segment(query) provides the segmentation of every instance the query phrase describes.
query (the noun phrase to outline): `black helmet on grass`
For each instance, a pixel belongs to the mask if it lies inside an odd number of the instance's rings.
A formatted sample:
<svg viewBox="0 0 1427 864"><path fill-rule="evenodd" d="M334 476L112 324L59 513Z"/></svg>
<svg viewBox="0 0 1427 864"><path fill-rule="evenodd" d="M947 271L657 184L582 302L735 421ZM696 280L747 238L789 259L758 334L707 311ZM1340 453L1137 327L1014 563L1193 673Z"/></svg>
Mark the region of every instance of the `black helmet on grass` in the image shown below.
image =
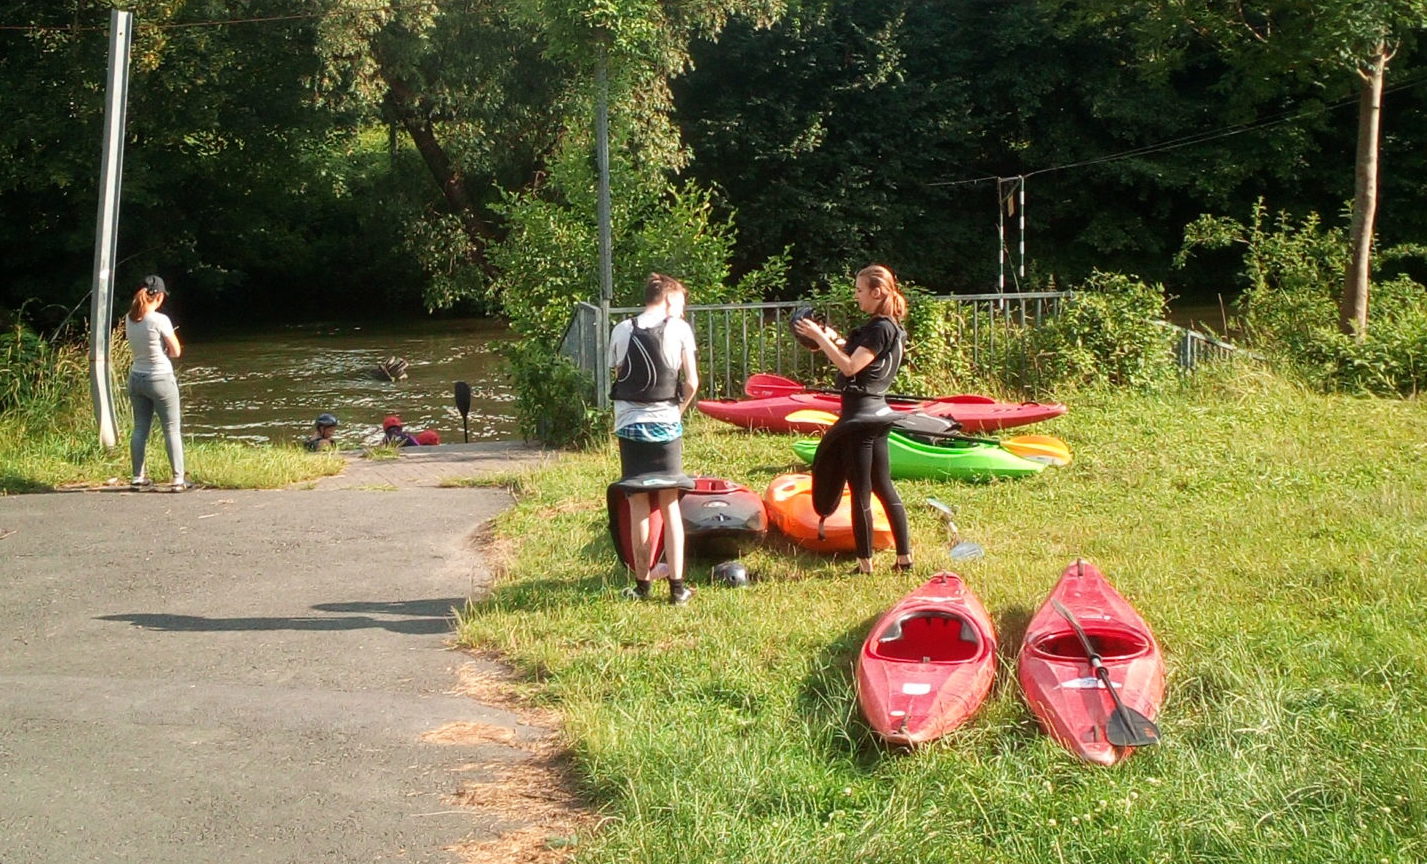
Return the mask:
<svg viewBox="0 0 1427 864"><path fill-rule="evenodd" d="M715 565L712 570L712 577L714 581L732 587L746 587L750 581L750 575L746 566L739 560L730 560Z"/></svg>

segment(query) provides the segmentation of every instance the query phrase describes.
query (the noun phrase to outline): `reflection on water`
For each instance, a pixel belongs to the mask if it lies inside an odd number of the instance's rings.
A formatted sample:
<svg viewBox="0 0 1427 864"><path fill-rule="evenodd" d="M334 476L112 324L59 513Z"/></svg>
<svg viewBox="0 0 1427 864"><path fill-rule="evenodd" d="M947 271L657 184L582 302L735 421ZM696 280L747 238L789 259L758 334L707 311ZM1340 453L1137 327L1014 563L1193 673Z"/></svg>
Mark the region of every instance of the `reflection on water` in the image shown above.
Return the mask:
<svg viewBox="0 0 1427 864"><path fill-rule="evenodd" d="M462 379L471 385L472 406L468 421L471 441L517 438L513 396L498 345L514 337L502 323L483 319L449 321L276 327L267 331L219 334L188 333L183 356L176 364L182 390L184 437L237 439L256 443L301 441L310 436L316 414L329 411L340 419L336 437L343 448L375 444L382 439L381 420L389 414L400 414L409 432L435 428L444 444L462 442L462 421L453 399L453 383ZM377 363L394 355L408 360L407 379L394 382L374 376Z"/></svg>

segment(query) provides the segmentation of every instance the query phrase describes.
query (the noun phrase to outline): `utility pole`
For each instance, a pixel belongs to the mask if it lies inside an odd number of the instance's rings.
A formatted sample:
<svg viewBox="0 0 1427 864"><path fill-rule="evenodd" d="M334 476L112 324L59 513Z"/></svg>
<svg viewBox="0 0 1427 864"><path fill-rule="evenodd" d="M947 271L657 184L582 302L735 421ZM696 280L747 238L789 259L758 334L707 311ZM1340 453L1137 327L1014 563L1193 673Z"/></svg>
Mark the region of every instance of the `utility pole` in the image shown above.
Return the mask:
<svg viewBox="0 0 1427 864"><path fill-rule="evenodd" d="M599 238L600 318L596 328L596 405L606 407L609 388L609 370L607 361L609 330L609 310L612 297L612 236L609 161L609 128L608 107L609 97L607 48L602 45L597 66L596 144L598 181L597 214Z"/></svg>
<svg viewBox="0 0 1427 864"><path fill-rule="evenodd" d="M113 374L110 365L110 344L112 325L113 287L126 114L129 62L133 17L131 12L112 9L103 138L90 317L90 356L91 390L101 447L112 448L118 441L113 392Z"/></svg>

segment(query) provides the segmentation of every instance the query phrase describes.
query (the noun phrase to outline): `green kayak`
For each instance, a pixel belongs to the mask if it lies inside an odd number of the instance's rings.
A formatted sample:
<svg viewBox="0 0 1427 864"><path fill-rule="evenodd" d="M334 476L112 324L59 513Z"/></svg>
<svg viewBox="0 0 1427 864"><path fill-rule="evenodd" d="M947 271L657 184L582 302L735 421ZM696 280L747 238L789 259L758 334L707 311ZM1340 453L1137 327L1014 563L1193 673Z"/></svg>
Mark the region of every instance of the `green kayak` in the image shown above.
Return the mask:
<svg viewBox="0 0 1427 864"><path fill-rule="evenodd" d="M889 434L890 474L895 479L937 479L988 480L995 477L1019 477L1037 474L1045 468L1044 464L1024 459L995 444L949 439L942 443L928 444L910 439L895 431ZM819 441L811 439L794 441L793 449L800 458L811 463Z"/></svg>

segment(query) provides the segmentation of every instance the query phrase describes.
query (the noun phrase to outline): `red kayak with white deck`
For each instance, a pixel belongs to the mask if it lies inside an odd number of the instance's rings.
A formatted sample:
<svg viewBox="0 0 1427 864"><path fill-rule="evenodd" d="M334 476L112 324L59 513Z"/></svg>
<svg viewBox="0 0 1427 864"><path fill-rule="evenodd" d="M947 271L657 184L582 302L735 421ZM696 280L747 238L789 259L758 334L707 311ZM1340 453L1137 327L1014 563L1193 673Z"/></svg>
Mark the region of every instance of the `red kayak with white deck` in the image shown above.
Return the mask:
<svg viewBox="0 0 1427 864"><path fill-rule="evenodd" d="M1027 704L1049 736L1087 762L1110 765L1126 757L1134 748L1113 746L1106 738L1110 715L1115 711L1114 700L1096 675L1083 645L1069 621L1055 609L1052 601L1059 601L1082 624L1108 672L1111 683L1127 707L1153 720L1163 699L1165 670L1160 648L1144 618L1108 582L1095 566L1081 558L1070 565L1028 625L1020 652L1018 676Z"/></svg>
<svg viewBox="0 0 1427 864"><path fill-rule="evenodd" d="M956 574L942 571L901 599L874 624L859 653L856 671L858 702L871 728L886 742L911 747L940 737L966 721L982 704L994 679L996 638L993 624L983 605Z"/></svg>

